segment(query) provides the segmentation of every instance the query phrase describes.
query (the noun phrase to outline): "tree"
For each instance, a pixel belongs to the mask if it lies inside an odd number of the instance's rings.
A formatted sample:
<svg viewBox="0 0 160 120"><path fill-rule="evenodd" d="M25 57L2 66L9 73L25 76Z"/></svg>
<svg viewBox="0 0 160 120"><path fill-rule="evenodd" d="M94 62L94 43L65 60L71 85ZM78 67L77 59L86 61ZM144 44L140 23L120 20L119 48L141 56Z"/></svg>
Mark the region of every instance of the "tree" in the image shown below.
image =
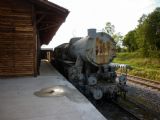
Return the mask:
<svg viewBox="0 0 160 120"><path fill-rule="evenodd" d="M139 25L142 25L147 18L147 15L143 14L138 21Z"/></svg>
<svg viewBox="0 0 160 120"><path fill-rule="evenodd" d="M147 19L146 21L147 17L146 15L144 20L143 16L144 18L144 16L143 14L139 21L139 24L135 30L136 32L136 40L137 46L139 50L141 53L142 54L145 56L148 56L148 44L147 46L148 42L147 44L145 37L146 33L145 28L146 30L147 22L146 23Z"/></svg>
<svg viewBox="0 0 160 120"><path fill-rule="evenodd" d="M137 43L136 40L136 31L135 30L128 32L128 34L124 37L123 44L123 45L127 47L129 52L133 52L138 49Z"/></svg>
<svg viewBox="0 0 160 120"><path fill-rule="evenodd" d="M109 22L107 22L105 28L104 27L103 31L108 34L113 38L116 43L116 49L119 53L120 52L122 47L122 43L123 37L120 32L116 33L115 32L115 26L113 25Z"/></svg>
<svg viewBox="0 0 160 120"><path fill-rule="evenodd" d="M113 36L113 38L116 43L116 50L119 52L121 52L122 47L123 49L123 43L122 45L123 41L123 37L119 31L117 34L116 32Z"/></svg>
<svg viewBox="0 0 160 120"><path fill-rule="evenodd" d="M160 8L156 8L155 11L148 15L148 17L147 21L148 25L146 27L146 38L145 38L149 44L150 45L150 49L154 51L160 50L160 34L158 32L160 28Z"/></svg>
<svg viewBox="0 0 160 120"><path fill-rule="evenodd" d="M125 37L124 38L123 45L127 46L127 47L130 52L134 51L138 49L145 57L160 57L160 6L153 11L153 12L148 15L142 15L138 21L139 23L137 27L133 30L127 33Z"/></svg>
<svg viewBox="0 0 160 120"><path fill-rule="evenodd" d="M103 31L112 36L114 35L115 30L115 26L113 25L109 22L107 22L104 29L103 30Z"/></svg>
<svg viewBox="0 0 160 120"><path fill-rule="evenodd" d="M160 52L159 54L160 48L160 8L156 8L155 10L146 17L145 18L143 21L144 22L140 22L137 29L138 37L137 42L138 40L138 43L142 46L138 46L143 48L142 50L144 51L142 51L144 56L148 57L155 56L160 56Z"/></svg>
<svg viewBox="0 0 160 120"><path fill-rule="evenodd" d="M115 41L116 42L118 46L122 46L123 37L120 32L113 34L113 36L112 36Z"/></svg>

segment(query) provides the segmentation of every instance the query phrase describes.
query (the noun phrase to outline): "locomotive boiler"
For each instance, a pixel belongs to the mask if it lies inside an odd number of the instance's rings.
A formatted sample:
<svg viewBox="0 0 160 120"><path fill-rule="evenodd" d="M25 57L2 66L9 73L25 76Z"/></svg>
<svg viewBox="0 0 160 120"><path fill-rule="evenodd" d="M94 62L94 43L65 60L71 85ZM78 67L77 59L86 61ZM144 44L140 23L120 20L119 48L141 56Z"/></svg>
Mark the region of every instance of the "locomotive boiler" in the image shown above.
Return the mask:
<svg viewBox="0 0 160 120"><path fill-rule="evenodd" d="M63 70L63 72L68 79L70 81L78 88L86 94L91 95L95 100L99 100L103 97L116 98L116 97L118 93L119 92L124 90L118 88L123 88L124 84L119 84L117 85L116 81L116 77L115 66L110 64L115 56L116 56L116 44L111 36L103 32L96 32L96 29L89 29L88 31L88 35L85 37L76 37L71 39L69 43L65 43L59 46L54 49L54 63L59 69ZM124 79L125 81L125 76Z"/></svg>

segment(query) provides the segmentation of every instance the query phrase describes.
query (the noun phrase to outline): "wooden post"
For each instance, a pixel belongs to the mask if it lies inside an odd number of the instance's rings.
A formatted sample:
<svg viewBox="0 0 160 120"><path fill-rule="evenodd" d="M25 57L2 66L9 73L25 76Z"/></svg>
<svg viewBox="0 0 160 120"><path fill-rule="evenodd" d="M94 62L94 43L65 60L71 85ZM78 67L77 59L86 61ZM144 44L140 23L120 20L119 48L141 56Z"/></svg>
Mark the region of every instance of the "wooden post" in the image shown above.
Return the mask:
<svg viewBox="0 0 160 120"><path fill-rule="evenodd" d="M50 52L49 50L47 53L47 59L49 63L51 60L50 55L51 57Z"/></svg>
<svg viewBox="0 0 160 120"><path fill-rule="evenodd" d="M33 36L35 45L34 54L34 62L33 60L34 64L34 76L36 77L38 75L37 66L37 46L38 42L37 37L37 28L36 24L37 26L36 22L36 18L35 9L34 5L32 5L32 20L33 24L32 22L33 26Z"/></svg>

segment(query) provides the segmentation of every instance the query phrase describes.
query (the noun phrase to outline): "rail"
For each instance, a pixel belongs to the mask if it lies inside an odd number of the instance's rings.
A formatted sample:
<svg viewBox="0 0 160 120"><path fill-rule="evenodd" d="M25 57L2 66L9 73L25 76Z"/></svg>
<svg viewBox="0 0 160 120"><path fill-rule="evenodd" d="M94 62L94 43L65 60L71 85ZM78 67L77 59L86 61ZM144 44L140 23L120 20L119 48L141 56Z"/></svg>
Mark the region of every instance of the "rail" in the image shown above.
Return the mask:
<svg viewBox="0 0 160 120"><path fill-rule="evenodd" d="M134 83L142 85L153 88L154 89L156 89L160 91L160 82L148 79L135 76L131 75L127 75L127 80ZM118 77L120 74L121 73L117 73Z"/></svg>
<svg viewBox="0 0 160 120"><path fill-rule="evenodd" d="M114 104L126 113L130 116L136 120L141 120L141 118L139 117L134 113L130 111L124 107L122 106L124 105L121 105L115 101L112 101L113 105Z"/></svg>
<svg viewBox="0 0 160 120"><path fill-rule="evenodd" d="M138 103L135 101L134 101L127 97L128 98L124 99L119 98L118 101L113 101L114 104L118 106L116 107L118 107L125 112L127 113L125 114L127 114L136 120L150 120L155 119L159 120L160 119L159 114L160 113L155 113L155 112L147 108L143 105Z"/></svg>

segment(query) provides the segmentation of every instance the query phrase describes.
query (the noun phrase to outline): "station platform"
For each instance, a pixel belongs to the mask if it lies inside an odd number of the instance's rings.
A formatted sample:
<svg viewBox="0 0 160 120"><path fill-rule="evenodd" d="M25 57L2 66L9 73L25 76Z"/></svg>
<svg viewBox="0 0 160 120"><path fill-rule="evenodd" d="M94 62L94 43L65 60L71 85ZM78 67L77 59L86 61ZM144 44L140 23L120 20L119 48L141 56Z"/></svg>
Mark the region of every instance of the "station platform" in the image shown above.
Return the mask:
<svg viewBox="0 0 160 120"><path fill-rule="evenodd" d="M22 77L14 78L0 79L0 120L106 120L106 119L88 100L58 72L48 63L44 61L41 62L40 76L36 77Z"/></svg>

